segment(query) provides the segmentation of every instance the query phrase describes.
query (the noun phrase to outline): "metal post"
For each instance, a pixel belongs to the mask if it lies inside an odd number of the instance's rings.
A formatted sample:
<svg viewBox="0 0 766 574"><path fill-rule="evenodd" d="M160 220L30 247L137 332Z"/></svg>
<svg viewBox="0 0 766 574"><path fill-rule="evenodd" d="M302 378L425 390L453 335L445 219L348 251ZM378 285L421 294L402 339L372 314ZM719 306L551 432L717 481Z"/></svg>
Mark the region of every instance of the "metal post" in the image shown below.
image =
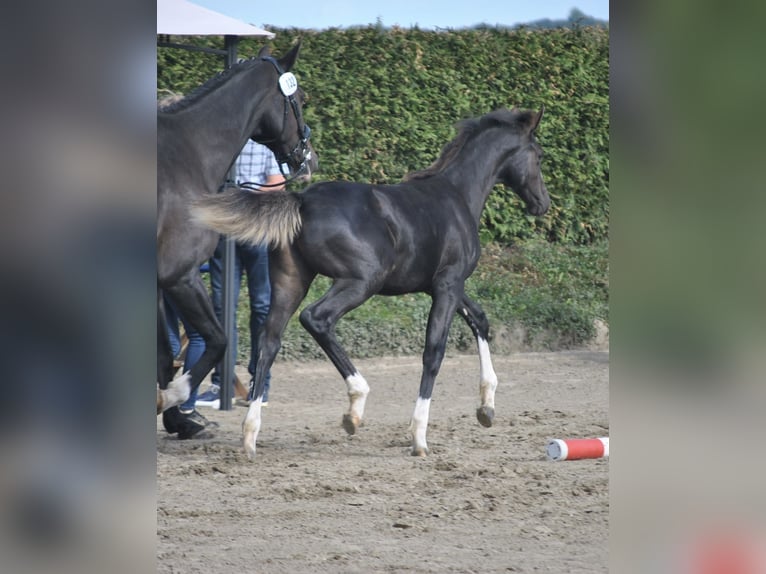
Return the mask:
<svg viewBox="0 0 766 574"><path fill-rule="evenodd" d="M224 245L223 270L223 326L228 342L224 356L221 372L220 405L219 410L232 410L232 394L235 364L237 351L233 343L237 328L236 319L236 306L234 302L235 283L238 279L235 275L235 243L232 239L227 238ZM237 52L238 36L225 36L226 65L227 69L234 65L237 59ZM230 180L234 180L236 176L233 165L228 175Z"/></svg>

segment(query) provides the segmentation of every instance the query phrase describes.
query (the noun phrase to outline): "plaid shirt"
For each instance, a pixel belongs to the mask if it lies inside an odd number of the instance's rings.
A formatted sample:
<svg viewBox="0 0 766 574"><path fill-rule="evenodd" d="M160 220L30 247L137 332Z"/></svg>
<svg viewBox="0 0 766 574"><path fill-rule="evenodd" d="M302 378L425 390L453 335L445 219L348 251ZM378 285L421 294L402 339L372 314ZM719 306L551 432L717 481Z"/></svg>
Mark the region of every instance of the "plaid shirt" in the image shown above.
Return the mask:
<svg viewBox="0 0 766 574"><path fill-rule="evenodd" d="M236 181L239 183L247 182L258 183L265 183L268 176L281 174L278 164L274 155L269 148L264 145L248 140L235 162Z"/></svg>

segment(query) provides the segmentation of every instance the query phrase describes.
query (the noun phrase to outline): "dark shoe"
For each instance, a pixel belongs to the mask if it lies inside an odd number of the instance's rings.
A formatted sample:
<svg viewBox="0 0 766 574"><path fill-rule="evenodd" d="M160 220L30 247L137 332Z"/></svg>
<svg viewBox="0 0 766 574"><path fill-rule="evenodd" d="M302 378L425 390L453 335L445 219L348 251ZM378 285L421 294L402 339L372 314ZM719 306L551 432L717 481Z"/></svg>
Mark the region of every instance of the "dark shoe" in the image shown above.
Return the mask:
<svg viewBox="0 0 766 574"><path fill-rule="evenodd" d="M200 412L195 409L188 413L181 411L188 421L189 420L206 428L217 428L220 426L219 423L210 420L203 416Z"/></svg>
<svg viewBox="0 0 766 574"><path fill-rule="evenodd" d="M191 438L196 435L206 427L188 419L177 406L167 410L163 414L163 425L168 433L178 433L178 439L185 440Z"/></svg>

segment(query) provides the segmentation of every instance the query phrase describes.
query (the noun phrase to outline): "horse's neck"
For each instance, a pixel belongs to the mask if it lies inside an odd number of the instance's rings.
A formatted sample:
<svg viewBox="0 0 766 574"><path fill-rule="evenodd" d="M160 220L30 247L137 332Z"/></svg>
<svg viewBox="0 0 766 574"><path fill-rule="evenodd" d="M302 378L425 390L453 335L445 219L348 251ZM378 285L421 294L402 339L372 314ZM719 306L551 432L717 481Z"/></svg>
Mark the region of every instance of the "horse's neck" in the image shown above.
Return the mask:
<svg viewBox="0 0 766 574"><path fill-rule="evenodd" d="M194 114L193 122L197 125L195 136L200 144L200 149L205 150L205 156L200 158L201 164L206 167L204 176L208 186L218 187L223 181L229 168L242 149L261 119L264 99L262 95L264 84L263 80L258 78L258 70L250 69L233 76L226 82L194 104L189 112Z"/></svg>
<svg viewBox="0 0 766 574"><path fill-rule="evenodd" d="M484 139L481 135L475 140L466 144L452 163L444 170L443 174L463 195L475 221L479 223L484 205L498 178L501 159L505 158L510 150L502 146L492 145L486 138L492 135L484 133Z"/></svg>

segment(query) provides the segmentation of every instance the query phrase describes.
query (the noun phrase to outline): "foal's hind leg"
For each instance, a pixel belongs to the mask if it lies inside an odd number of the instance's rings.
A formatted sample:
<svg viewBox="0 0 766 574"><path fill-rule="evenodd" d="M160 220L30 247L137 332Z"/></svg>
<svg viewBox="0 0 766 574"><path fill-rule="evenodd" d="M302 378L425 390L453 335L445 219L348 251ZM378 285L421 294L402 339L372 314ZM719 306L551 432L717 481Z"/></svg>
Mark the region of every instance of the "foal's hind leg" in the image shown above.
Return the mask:
<svg viewBox="0 0 766 574"><path fill-rule="evenodd" d="M481 404L476 413L478 421L485 427L492 427L494 415L494 398L498 382L496 374L493 368L488 342L489 323L485 314L479 305L464 295L461 303L458 308L458 312L464 319L472 331L476 339L480 361L480 379L479 388Z"/></svg>
<svg viewBox="0 0 766 574"><path fill-rule="evenodd" d="M257 436L261 426L261 416L262 398L265 387L265 377L272 365L281 345L281 336L289 320L304 298L315 275L297 264L294 254L289 249L271 253L269 257L269 269L272 292L270 309L264 325L258 334L259 339L258 348L259 355L255 362L255 373L248 397L251 401L248 411L242 425L243 431L243 444L247 457L252 460L255 456Z"/></svg>
<svg viewBox="0 0 766 574"><path fill-rule="evenodd" d="M351 362L343 348L339 344L335 335L335 325L341 317L366 301L376 290L375 286L358 280L338 279L321 299L305 309L300 316L301 323L314 338L325 352L346 382L349 400L349 411L343 416L342 424L348 434L354 434L361 423L369 390L368 383Z"/></svg>

